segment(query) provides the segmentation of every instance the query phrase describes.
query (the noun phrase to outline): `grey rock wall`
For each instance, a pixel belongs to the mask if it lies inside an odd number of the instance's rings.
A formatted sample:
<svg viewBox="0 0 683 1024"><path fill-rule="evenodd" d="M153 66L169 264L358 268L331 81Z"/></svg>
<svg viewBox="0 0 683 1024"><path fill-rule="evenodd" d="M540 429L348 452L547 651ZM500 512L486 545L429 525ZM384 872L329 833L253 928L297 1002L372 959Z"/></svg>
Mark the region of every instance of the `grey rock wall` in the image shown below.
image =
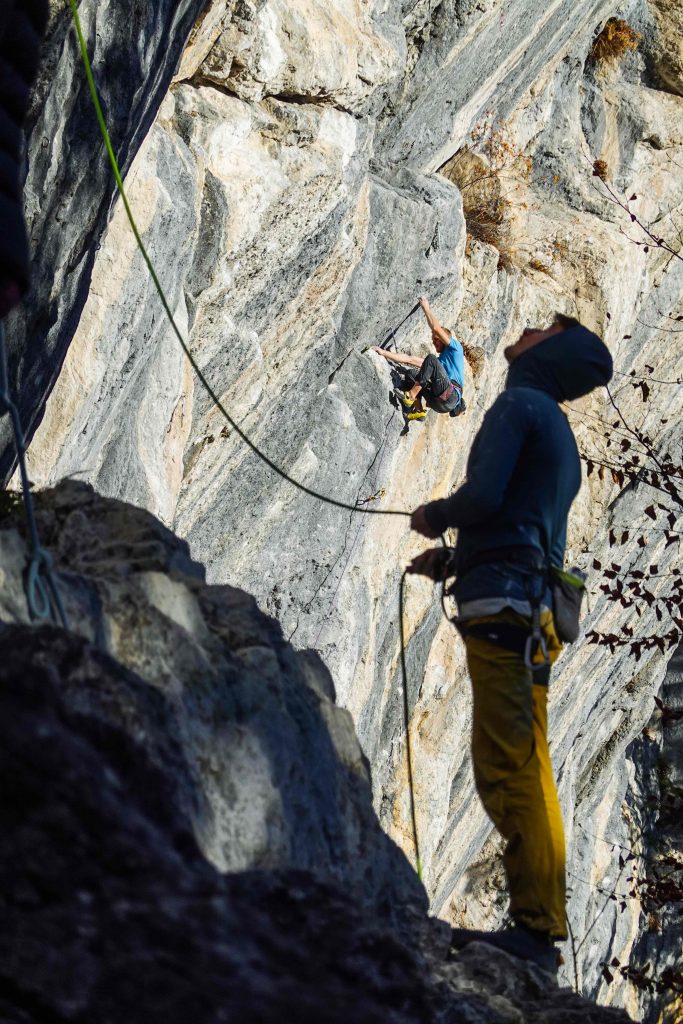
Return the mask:
<svg viewBox="0 0 683 1024"><path fill-rule="evenodd" d="M110 213L116 191L83 73L77 41L68 4L53 4L42 56L42 69L29 120L24 198L33 256L33 281L30 299L8 320L9 372L27 436L31 436L42 416L47 398L55 383L90 290L91 275L102 233ZM202 0L182 0L128 5L98 4L83 0L78 6L101 101L121 170L125 174L154 120L193 25L202 8ZM8 429L3 422L0 438L0 474L5 479L15 462Z"/></svg>
<svg viewBox="0 0 683 1024"><path fill-rule="evenodd" d="M127 185L132 204L182 330L219 397L269 457L306 484L350 503L408 510L460 483L471 439L504 378L503 348L527 322L544 322L558 307L580 317L609 342L619 372L614 393L628 423L649 431L660 450L679 444L680 387L653 383L648 404L627 374L674 382L683 375L680 349L668 318L683 313L681 261L635 245L640 236L591 174L594 159L604 160L617 193L637 196L632 209L675 246L683 203L681 105L655 55L676 51L676 13L664 3L471 3L250 2L238 5L215 0L203 12L156 118L129 169ZM70 328L73 338L30 451L30 474L40 486L74 474L101 492L146 507L187 540L213 583L246 588L298 648L320 651L373 767L374 802L386 831L411 855L404 730L399 711L397 592L401 568L420 547L401 518L364 517L315 504L272 475L236 438L197 385L178 351L140 261L119 204L115 204L95 260L88 298ZM569 909L580 944L576 966L567 950L567 978L597 992L600 959L628 959L645 927L638 900L618 914L599 894L619 866L604 836L628 838L630 746L649 720L668 657L653 648L637 663L625 652L585 644L563 654L552 690L551 730L568 836L573 887ZM468 761L468 686L460 642L440 616L431 586L416 580L408 586L406 616L418 811L431 906L456 924L496 925L505 911L496 841L475 797ZM433 417L401 436L402 424L387 399L392 380L385 364L364 350L401 321L422 291L466 344L468 414L454 421ZM570 523L569 560L588 568L617 561L624 571L673 568L678 552L644 510L660 495L644 483L621 485L608 473L587 477ZM467 235L462 192L437 170L463 146L488 109L504 119L509 145L530 163L528 175L510 185L512 208L503 251ZM617 416L602 393L569 411L585 459L599 460ZM597 68L587 59L595 32L613 14L627 18L642 34L641 46L610 68ZM600 591L604 579L593 571L587 629L609 633L635 617ZM640 992L619 979L598 992L640 1014ZM429 339L416 316L397 335L400 347L425 354ZM644 605L635 627L645 635L659 630L654 609ZM610 543L628 527L644 534L648 546ZM63 54L64 74L75 75L72 53ZM652 582L657 597L667 593L663 576Z"/></svg>
<svg viewBox="0 0 683 1024"><path fill-rule="evenodd" d="M683 723L682 661L680 648L672 658L660 696L660 703L651 720L626 754L633 768L629 775L628 807L631 826L626 849L618 851L627 862L626 879L631 878L643 895L643 927L634 949L634 965L644 973L642 985L643 1020L648 1024L659 1021L674 1022L681 1016L681 966L683 954L683 927L681 913L683 898L683 775L681 758ZM639 855L630 860L626 858L636 850Z"/></svg>
<svg viewBox="0 0 683 1024"><path fill-rule="evenodd" d="M426 907L425 893L404 856L379 827L372 808L369 769L356 738L350 714L335 706L333 681L315 652L296 653L283 639L279 625L260 613L252 597L232 587L205 585L203 568L190 558L187 546L145 511L100 498L85 484L67 483L38 497L38 522L42 540L54 552L70 629L94 645L85 662L102 662L105 654L119 664L117 680L99 682L97 663L84 675L63 680L65 705L131 734L168 781L180 810L187 816L205 856L222 871L287 868L306 869L345 887L353 901L390 920L398 920L405 906ZM26 555L20 510L1 522L2 576L1 619L29 624L22 573ZM50 644L44 645L41 663L48 672L52 658Z"/></svg>

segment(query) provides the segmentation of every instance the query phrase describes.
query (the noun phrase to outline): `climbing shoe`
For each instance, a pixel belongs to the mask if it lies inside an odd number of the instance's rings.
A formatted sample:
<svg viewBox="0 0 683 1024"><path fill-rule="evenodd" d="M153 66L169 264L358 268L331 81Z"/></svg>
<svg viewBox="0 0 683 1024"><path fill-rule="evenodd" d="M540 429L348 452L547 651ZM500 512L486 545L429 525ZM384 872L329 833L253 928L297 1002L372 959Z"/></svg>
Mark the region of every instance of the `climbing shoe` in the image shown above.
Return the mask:
<svg viewBox="0 0 683 1024"><path fill-rule="evenodd" d="M451 949L460 949L472 942L484 942L521 959L532 962L555 977L561 960L560 953L547 933L520 926L515 926L505 930L490 932L455 928L451 930Z"/></svg>
<svg viewBox="0 0 683 1024"><path fill-rule="evenodd" d="M420 408L412 410L410 408L403 411L404 412L405 419L410 421L417 420L423 420L426 415L426 410Z"/></svg>
<svg viewBox="0 0 683 1024"><path fill-rule="evenodd" d="M416 400L410 396L409 392L401 390L397 390L396 395L397 393L398 398L404 409L409 409L413 407Z"/></svg>

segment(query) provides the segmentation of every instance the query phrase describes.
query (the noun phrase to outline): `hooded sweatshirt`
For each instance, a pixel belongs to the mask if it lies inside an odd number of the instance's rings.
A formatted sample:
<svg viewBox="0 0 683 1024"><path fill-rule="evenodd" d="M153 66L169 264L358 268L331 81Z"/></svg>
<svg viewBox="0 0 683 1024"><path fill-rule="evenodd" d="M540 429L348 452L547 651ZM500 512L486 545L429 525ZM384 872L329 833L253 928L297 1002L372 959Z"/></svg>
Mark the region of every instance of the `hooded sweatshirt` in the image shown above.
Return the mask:
<svg viewBox="0 0 683 1024"><path fill-rule="evenodd" d="M461 607L463 602L507 595L525 601L527 589L523 574L504 573L505 581L494 566L502 561L501 551L518 548L537 563L563 566L568 512L581 483L580 460L571 427L557 402L576 399L611 380L612 359L601 338L579 325L545 339L516 358L510 366L505 389L487 413L470 451L466 482L450 497L429 503L425 509L426 520L437 531L458 527L456 550L457 581L454 593Z"/></svg>
<svg viewBox="0 0 683 1024"><path fill-rule="evenodd" d="M14 282L22 293L29 284L29 257L21 196L22 184L21 164L23 143L22 128L28 105L31 86L37 71L41 40L48 14L47 0L0 0L0 281Z"/></svg>

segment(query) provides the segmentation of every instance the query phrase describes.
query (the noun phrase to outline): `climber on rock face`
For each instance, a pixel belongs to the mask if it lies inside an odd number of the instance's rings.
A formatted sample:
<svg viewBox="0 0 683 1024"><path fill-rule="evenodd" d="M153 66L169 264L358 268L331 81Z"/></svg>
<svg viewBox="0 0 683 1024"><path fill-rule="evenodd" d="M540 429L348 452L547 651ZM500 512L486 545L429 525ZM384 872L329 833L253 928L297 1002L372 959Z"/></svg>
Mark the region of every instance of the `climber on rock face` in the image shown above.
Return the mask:
<svg viewBox="0 0 683 1024"><path fill-rule="evenodd" d="M483 933L454 930L455 947L479 938L556 970L557 956L553 943L567 937L565 910L565 856L563 824L547 743L547 703L549 667L561 651L558 614L553 618L549 566L563 566L568 512L581 483L580 461L573 433L558 403L582 396L611 380L612 359L602 340L572 319L558 314L549 329L526 329L517 342L504 350L510 366L505 389L488 411L470 450L465 483L451 496L419 507L412 514L411 527L425 537L435 538L451 527L459 530L447 573L444 548L434 548L415 558L407 571L438 579L455 574L454 594L458 607L458 628L463 635L473 692L472 755L476 785L486 811L506 841L504 857L514 927L502 932ZM538 648L527 646L537 634Z"/></svg>
<svg viewBox="0 0 683 1024"><path fill-rule="evenodd" d="M405 373L404 388L398 395L407 420L422 419L427 415L423 405L423 399L429 408L437 412L455 415L460 411L463 401L464 356L462 346L455 338L450 330L444 328L433 313L426 296L422 296L419 301L432 333L432 342L437 354L429 354L424 360L418 357L391 352L379 346L372 349L391 362L410 368Z"/></svg>

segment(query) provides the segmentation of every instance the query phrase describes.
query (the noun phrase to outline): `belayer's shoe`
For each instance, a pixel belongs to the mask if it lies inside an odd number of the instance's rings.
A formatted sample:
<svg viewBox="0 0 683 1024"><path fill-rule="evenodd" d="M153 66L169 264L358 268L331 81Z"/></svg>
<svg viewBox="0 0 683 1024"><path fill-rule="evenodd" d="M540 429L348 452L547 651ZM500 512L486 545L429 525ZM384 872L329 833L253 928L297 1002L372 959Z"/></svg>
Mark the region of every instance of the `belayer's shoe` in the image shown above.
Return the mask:
<svg viewBox="0 0 683 1024"><path fill-rule="evenodd" d="M515 926L510 929L492 932L463 929L451 929L451 948L460 949L472 942L484 942L519 958L532 962L555 977L561 960L559 953L548 933L520 926Z"/></svg>

